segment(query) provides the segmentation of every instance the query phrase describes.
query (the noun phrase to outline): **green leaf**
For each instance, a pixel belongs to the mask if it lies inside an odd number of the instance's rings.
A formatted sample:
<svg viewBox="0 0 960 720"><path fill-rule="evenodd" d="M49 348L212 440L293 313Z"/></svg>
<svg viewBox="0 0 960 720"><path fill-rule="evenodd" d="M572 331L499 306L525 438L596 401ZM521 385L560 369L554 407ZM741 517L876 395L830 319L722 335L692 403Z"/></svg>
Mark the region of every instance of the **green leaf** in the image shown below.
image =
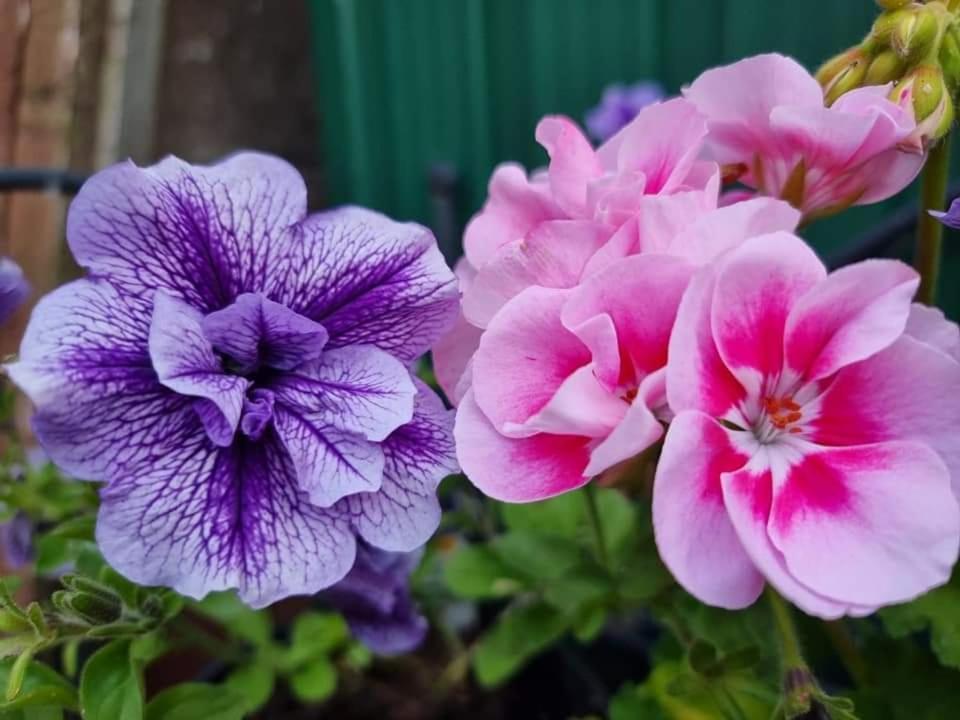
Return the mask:
<svg viewBox="0 0 960 720"><path fill-rule="evenodd" d="M558 580L581 562L582 554L581 547L569 538L557 537L540 534L530 531L511 531L495 539L490 545L503 564L511 570L511 576L526 578L536 587L549 582Z"/></svg>
<svg viewBox="0 0 960 720"><path fill-rule="evenodd" d="M478 599L504 597L515 593L522 589L522 584L493 550L486 546L474 545L463 545L456 550L445 564L444 577L447 586L456 596L467 599Z"/></svg>
<svg viewBox="0 0 960 720"><path fill-rule="evenodd" d="M880 611L879 615L888 633L895 638L903 638L915 632L929 629L932 649L941 663L949 667L960 669L960 589L955 582L932 591L909 603L886 608Z"/></svg>
<svg viewBox="0 0 960 720"><path fill-rule="evenodd" d="M146 720L242 720L246 712L246 702L244 696L229 687L198 683L185 683L165 690L154 697L146 708Z"/></svg>
<svg viewBox="0 0 960 720"><path fill-rule="evenodd" d="M608 574L594 562L585 562L571 569L561 578L550 585L544 592L544 599L559 610L572 615L581 613L588 608L605 604L613 595L614 587Z"/></svg>
<svg viewBox="0 0 960 720"><path fill-rule="evenodd" d="M607 610L602 607L594 607L586 610L580 613L578 617L574 620L572 630L578 641L585 644L593 641L600 633L603 629L605 625L607 617Z"/></svg>
<svg viewBox="0 0 960 720"><path fill-rule="evenodd" d="M501 614L494 625L478 642L473 658L473 665L478 681L487 688L498 685L507 679L531 658L560 637L569 626L569 618L543 601L525 605L513 605Z"/></svg>
<svg viewBox="0 0 960 720"><path fill-rule="evenodd" d="M131 654L130 642L126 640L115 640L96 651L86 663L81 674L80 689L80 699L83 710L84 720L138 720L143 717L144 707L143 691L138 669L134 664Z"/></svg>
<svg viewBox="0 0 960 720"><path fill-rule="evenodd" d="M291 643L284 659L284 666L292 670L313 659L329 654L347 642L350 636L349 629L341 616L334 613L307 612L298 616L294 622L291 634Z"/></svg>
<svg viewBox="0 0 960 720"><path fill-rule="evenodd" d="M656 699L645 688L632 685L626 685L621 687L611 700L608 710L608 720L669 720L669 716L665 713Z"/></svg>
<svg viewBox="0 0 960 720"><path fill-rule="evenodd" d="M56 537L69 538L94 542L95 538L95 529L96 519L95 515L83 515L68 519L60 523L45 533L45 537Z"/></svg>
<svg viewBox="0 0 960 720"><path fill-rule="evenodd" d="M61 707L73 710L78 708L76 691L71 683L45 664L34 661L28 664L23 675L19 693L14 700L0 704L0 717L4 717L4 711L42 707ZM8 658L0 662L0 684L7 686L15 662L14 658Z"/></svg>
<svg viewBox="0 0 960 720"><path fill-rule="evenodd" d="M311 703L320 702L329 698L336 691L337 676L335 667L327 657L321 656L304 666L288 678L291 689L298 699L304 702Z"/></svg>
<svg viewBox="0 0 960 720"><path fill-rule="evenodd" d="M241 602L234 591L210 593L194 606L201 612L216 620L234 635L258 647L266 646L272 641L273 627L268 613L251 609Z"/></svg>
<svg viewBox="0 0 960 720"><path fill-rule="evenodd" d="M226 678L225 685L243 696L246 713L253 713L260 709L270 698L273 692L275 681L275 673L273 667L265 661L254 661L256 662L237 668Z"/></svg>

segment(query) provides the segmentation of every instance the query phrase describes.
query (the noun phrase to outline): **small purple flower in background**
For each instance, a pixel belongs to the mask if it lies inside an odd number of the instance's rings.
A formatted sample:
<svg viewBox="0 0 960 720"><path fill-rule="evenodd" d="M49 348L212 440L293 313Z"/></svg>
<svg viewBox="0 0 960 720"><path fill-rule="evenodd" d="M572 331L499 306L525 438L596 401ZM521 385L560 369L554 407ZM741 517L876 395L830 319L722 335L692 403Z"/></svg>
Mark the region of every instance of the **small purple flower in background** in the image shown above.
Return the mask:
<svg viewBox="0 0 960 720"><path fill-rule="evenodd" d="M960 229L960 197L953 200L947 211L928 210L929 214L938 220L944 225L953 229Z"/></svg>
<svg viewBox="0 0 960 720"><path fill-rule="evenodd" d="M24 301L29 293L29 286L19 266L8 258L0 258L0 323L5 322Z"/></svg>
<svg viewBox="0 0 960 720"><path fill-rule="evenodd" d="M420 645L426 635L428 624L415 605L410 593L409 578L419 561L422 552L396 553L383 551L361 542L358 546L356 564L346 577L323 594L323 598L343 615L355 636L371 650L382 655L395 655L412 651Z"/></svg>
<svg viewBox="0 0 960 720"><path fill-rule="evenodd" d="M9 520L0 524L0 547L3 551L4 569L8 571L17 570L32 562L34 558L33 531L33 524L27 515L18 512Z"/></svg>
<svg viewBox="0 0 960 720"><path fill-rule="evenodd" d="M125 162L89 179L71 205L67 226L69 248L90 276L57 289L37 304L10 375L35 403L34 430L53 461L71 476L104 482L96 539L107 561L135 583L168 586L191 597L234 587L246 603L259 607L293 594L311 594L337 583L354 565L357 537L385 551L410 551L422 545L438 525L440 511L434 491L442 478L456 469L451 432L452 417L435 394L410 376L409 367L456 319L457 285L428 230L358 208L343 208L307 216L305 184L294 168L272 156L243 152L211 167L191 166L173 157L145 169Z"/></svg>
<svg viewBox="0 0 960 720"><path fill-rule="evenodd" d="M604 142L625 126L645 107L659 101L665 97L664 89L658 83L647 81L628 86L621 84L610 85L604 90L600 103L595 107L588 111L585 117L585 124L589 134L597 142Z"/></svg>

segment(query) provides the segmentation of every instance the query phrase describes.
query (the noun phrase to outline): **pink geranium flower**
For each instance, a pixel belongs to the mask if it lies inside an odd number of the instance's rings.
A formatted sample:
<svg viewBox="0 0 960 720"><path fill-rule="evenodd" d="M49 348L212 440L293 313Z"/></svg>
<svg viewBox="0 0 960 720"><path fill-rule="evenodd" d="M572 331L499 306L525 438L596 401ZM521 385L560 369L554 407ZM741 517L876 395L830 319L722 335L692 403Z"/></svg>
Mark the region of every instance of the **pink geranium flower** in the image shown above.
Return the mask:
<svg viewBox="0 0 960 720"><path fill-rule="evenodd" d="M948 580L960 543L960 512L955 494L960 488L960 404L960 370L957 328L933 310L910 306L919 278L908 266L889 260L867 261L830 274L801 239L782 233L749 240L694 277L681 303L669 348L666 393L673 413L655 480L653 509L656 537L661 556L681 584L704 603L737 609L753 603L767 581L805 612L824 617L865 614L885 604L908 600Z"/></svg>
<svg viewBox="0 0 960 720"><path fill-rule="evenodd" d="M712 157L724 167L726 178L734 178L761 193L790 200L807 218L835 213L852 205L879 202L901 191L916 177L925 159L916 139L916 126L909 97L902 107L887 98L888 86L865 87L846 93L829 107L825 107L822 89L815 79L793 59L768 53L704 72L683 94L709 119L708 149Z"/></svg>
<svg viewBox="0 0 960 720"><path fill-rule="evenodd" d="M681 222L683 203L666 202L665 207L644 214L650 235L637 246L607 244L586 263L596 267L574 289L531 285L506 301L474 337L463 337L462 349L474 341L480 346L455 390L462 395L455 431L461 463L468 476L486 494L502 500L518 502L536 500L578 488L597 475L645 450L663 436L662 422L670 418L664 386L668 344L680 300L697 267L758 232L795 227L800 215L783 202L762 199L708 212Z"/></svg>
<svg viewBox="0 0 960 720"><path fill-rule="evenodd" d="M595 150L573 121L559 116L545 117L538 125L535 136L551 157L549 167L530 176L516 164L500 165L490 180L488 201L468 225L464 238L465 256L457 266L464 306L458 324L434 351L438 379L450 399L458 403L469 384L468 368L482 330L505 303L528 287L572 288L582 279L589 258L652 198L676 194L696 196L687 205L701 205L708 210L720 187L716 164L698 160L706 130L705 120L688 101L679 98L646 107L628 126Z"/></svg>

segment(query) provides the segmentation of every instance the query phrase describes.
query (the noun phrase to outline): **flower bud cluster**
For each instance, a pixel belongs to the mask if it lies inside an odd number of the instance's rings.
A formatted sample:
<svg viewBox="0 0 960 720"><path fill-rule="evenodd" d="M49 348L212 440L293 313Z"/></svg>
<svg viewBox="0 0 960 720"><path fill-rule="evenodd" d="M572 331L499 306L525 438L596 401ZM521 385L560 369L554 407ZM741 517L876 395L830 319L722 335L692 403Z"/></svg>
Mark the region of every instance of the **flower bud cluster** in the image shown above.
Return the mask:
<svg viewBox="0 0 960 720"><path fill-rule="evenodd" d="M864 41L829 60L819 70L816 77L823 87L826 102L830 106L845 94L859 87L893 84L889 98L903 106L912 105L917 124L917 131L912 139L917 145L925 147L946 135L955 121L955 103L960 80L960 0L876 0L884 12L878 17Z"/></svg>

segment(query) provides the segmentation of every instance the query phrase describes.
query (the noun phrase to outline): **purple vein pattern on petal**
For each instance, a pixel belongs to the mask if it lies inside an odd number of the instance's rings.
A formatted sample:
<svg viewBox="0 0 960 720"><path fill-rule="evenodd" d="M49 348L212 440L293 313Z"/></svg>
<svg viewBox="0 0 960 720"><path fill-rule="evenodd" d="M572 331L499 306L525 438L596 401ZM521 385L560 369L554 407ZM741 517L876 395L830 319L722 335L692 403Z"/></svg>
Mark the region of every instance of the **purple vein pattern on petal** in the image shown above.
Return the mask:
<svg viewBox="0 0 960 720"><path fill-rule="evenodd" d="M397 223L382 215L362 208L347 207L313 215L292 229L284 248L285 256L272 269L269 297L324 325L330 335L329 347L372 343L405 362L410 362L425 352L456 320L459 302L457 284L428 229L412 223Z"/></svg>
<svg viewBox="0 0 960 720"><path fill-rule="evenodd" d="M141 473L111 483L102 491L102 507L96 538L108 562L136 583L168 585L186 596L200 597L212 590L238 588L241 599L257 608L289 595L312 594L342 578L354 563L355 540L347 523L310 504L298 487L290 460L273 438L255 444L241 440L228 449L215 448L208 440L195 415L185 413L169 420L177 425L179 440L176 449Z"/></svg>
<svg viewBox="0 0 960 720"><path fill-rule="evenodd" d="M161 383L179 394L199 398L194 405L212 442L223 447L229 446L239 423L249 381L241 377L224 373L209 341L201 329L201 313L184 302L159 291L155 295L153 316L150 329L149 346L152 362Z"/></svg>
<svg viewBox="0 0 960 720"><path fill-rule="evenodd" d="M159 385L148 354L150 306L136 298L120 295L109 283L78 280L59 288L39 302L25 333L18 362L8 367L8 373L39 409L33 419L33 427L51 459L73 477L100 481L116 473L135 472L166 453L172 431L165 419L188 407L191 401Z"/></svg>
<svg viewBox="0 0 960 720"><path fill-rule="evenodd" d="M306 211L306 190L298 171L281 159L255 153L239 153L216 165L207 167L191 166L172 156L149 168L140 168L128 161L99 172L86 182L71 205L67 223L68 243L78 263L89 269L94 276L105 277L132 295L146 295L159 287L178 295L206 313L223 307L243 292L259 291L280 248L278 242L288 227L302 219Z"/></svg>
<svg viewBox="0 0 960 720"><path fill-rule="evenodd" d="M202 319L203 331L216 350L230 357L242 372L252 371L263 365L277 369L290 370L320 357L329 335L323 326L257 293L245 293L240 295L232 305L208 315Z"/></svg>
<svg viewBox="0 0 960 720"><path fill-rule="evenodd" d="M67 229L71 248L91 277L57 289L37 305L10 376L37 405L34 426L49 456L71 475L104 482L97 537L105 557L117 570L141 584L168 585L191 597L235 586L245 601L258 607L291 594L314 593L339 581L354 563L356 535L385 550L410 550L424 543L438 523L437 483L455 469L450 413L429 389L412 381L407 367L456 319L457 286L428 231L357 208L305 217L305 192L298 174L284 162L268 156L241 154L213 167L192 167L172 158L144 170L129 164L112 167L88 181L71 208Z"/></svg>
<svg viewBox="0 0 960 720"><path fill-rule="evenodd" d="M412 421L395 431L383 444L386 461L382 486L377 493L361 493L343 499L333 509L349 517L362 539L381 549L400 552L409 552L423 545L436 529L440 519L440 507L436 497L436 489L443 478L459 470L455 454L452 430L455 411L447 410L438 396L422 382L416 381L418 391Z"/></svg>

